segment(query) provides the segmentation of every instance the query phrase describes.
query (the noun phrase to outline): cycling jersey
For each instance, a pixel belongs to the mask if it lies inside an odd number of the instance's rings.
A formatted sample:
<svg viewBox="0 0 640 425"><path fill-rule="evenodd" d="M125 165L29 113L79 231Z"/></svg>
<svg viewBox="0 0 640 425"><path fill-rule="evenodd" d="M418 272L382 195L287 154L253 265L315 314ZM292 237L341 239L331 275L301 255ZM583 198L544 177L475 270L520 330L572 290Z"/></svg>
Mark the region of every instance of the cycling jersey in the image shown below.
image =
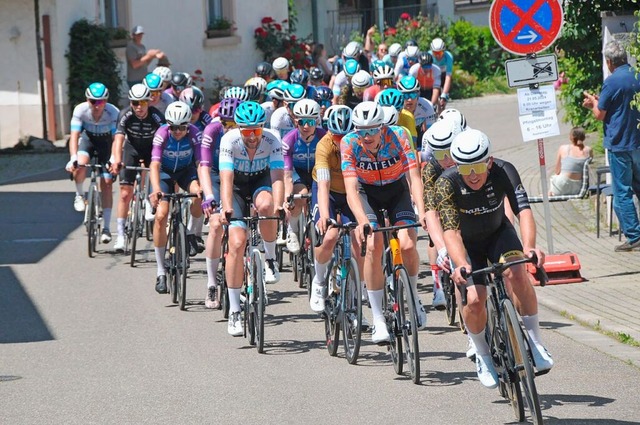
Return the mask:
<svg viewBox="0 0 640 425"><path fill-rule="evenodd" d="M414 76L418 82L420 86L421 90L432 89L441 87L441 78L440 76L441 72L438 66L430 66L427 68L423 68L420 63L417 63L412 66L409 71L409 75Z"/></svg>
<svg viewBox="0 0 640 425"><path fill-rule="evenodd" d="M376 95L382 91L382 87L378 84L374 84L373 86L367 88L364 92L363 97L363 101L375 101L375 99Z"/></svg>
<svg viewBox="0 0 640 425"><path fill-rule="evenodd" d="M210 167L213 172L219 172L220 143L223 135L224 135L224 130L223 125L219 122L213 122L206 126L203 133L201 146L200 165Z"/></svg>
<svg viewBox="0 0 640 425"><path fill-rule="evenodd" d="M317 174L318 170L323 169L329 170L330 176L330 191L342 194L346 194L341 165L341 159L340 146L333 142L331 133L327 133L318 143L316 147L315 158L315 165L313 169L312 176L313 180L317 182Z"/></svg>
<svg viewBox="0 0 640 425"><path fill-rule="evenodd" d="M116 131L116 123L118 122L119 110L113 105L109 103L106 104L101 115L96 122L92 115L92 107L86 102L77 105L74 109L70 125L70 130L80 132L84 131L90 139L98 139L112 142L112 137Z"/></svg>
<svg viewBox="0 0 640 425"><path fill-rule="evenodd" d="M170 103L174 102L174 98L169 94L165 91L163 91L160 95L158 102L155 104L149 104L159 110L164 116L166 109Z"/></svg>
<svg viewBox="0 0 640 425"><path fill-rule="evenodd" d="M264 128L271 128L271 118L274 111L274 108L273 101L272 100L261 103L261 107L264 109L266 116L266 121L264 125Z"/></svg>
<svg viewBox="0 0 640 425"><path fill-rule="evenodd" d="M394 74L396 79L399 79L401 76L408 75L409 71L411 67L415 62L411 63L406 59L406 55L403 50L399 55L396 63L394 69Z"/></svg>
<svg viewBox="0 0 640 425"><path fill-rule="evenodd" d="M171 103L179 100L179 95L176 95L171 86L164 91L171 99Z"/></svg>
<svg viewBox="0 0 640 425"><path fill-rule="evenodd" d="M212 118L208 113L203 110L202 110L198 119L197 121L192 124L197 127L200 132L204 131L205 127L212 122Z"/></svg>
<svg viewBox="0 0 640 425"><path fill-rule="evenodd" d="M502 224L505 217L504 202L504 197L508 197L513 213L517 216L523 209L530 209L527 193L522 184L518 172L511 163L494 158L493 164L488 173L487 181L483 187L478 190L472 190L464 182L456 167L445 170L437 180L435 184L436 204L444 231L451 230L460 230L465 242L477 242L487 238L495 232Z"/></svg>
<svg viewBox="0 0 640 425"><path fill-rule="evenodd" d="M161 170L168 173L175 173L188 167L200 161L201 154L200 147L201 149L202 134L195 125L190 124L187 134L182 138L178 140L174 138L169 129L169 125L164 125L157 130L153 142L151 162L161 162Z"/></svg>
<svg viewBox="0 0 640 425"><path fill-rule="evenodd" d="M296 127L292 119L286 106L283 106L273 111L270 122L270 128L276 132L281 139L292 130Z"/></svg>
<svg viewBox="0 0 640 425"><path fill-rule="evenodd" d="M408 130L411 137L410 141L413 149L415 150L416 143L418 134L416 129L417 127L415 119L413 113L406 109L402 109L399 114L397 125L403 127Z"/></svg>
<svg viewBox="0 0 640 425"><path fill-rule="evenodd" d="M349 81L344 71L341 71L337 74L333 74L337 76L335 77L332 89L334 96L340 96L342 88L349 83Z"/></svg>
<svg viewBox="0 0 640 425"><path fill-rule="evenodd" d="M398 126L382 126L380 131L381 143L377 154L370 153L361 142L357 132L352 132L344 136L341 143L342 170L344 178L357 176L359 183L376 186L383 186L403 178L408 170L417 167L416 155L409 141L409 136L405 130Z"/></svg>
<svg viewBox="0 0 640 425"><path fill-rule="evenodd" d="M307 142L300 137L300 131L296 129L288 133L282 140L282 147L284 162L284 169L287 171L295 171L302 181L304 183L310 187L312 179L312 174L315 163L316 148L320 139L327 133L323 128L317 128L311 140ZM298 179L294 178L294 183Z"/></svg>
<svg viewBox="0 0 640 425"><path fill-rule="evenodd" d="M433 64L439 67L441 71L442 76L448 75L452 75L453 69L453 64L454 60L453 56L449 51L445 51L445 52L441 59L437 59L430 49L429 54L431 54L433 58Z"/></svg>
<svg viewBox="0 0 640 425"><path fill-rule="evenodd" d="M154 136L156 131L165 121L164 116L155 108L149 105L147 116L142 119L138 118L129 106L120 111L116 134L125 134L127 142L136 148L141 154L146 151L150 152ZM125 164L128 165L136 165L134 164Z"/></svg>
<svg viewBox="0 0 640 425"><path fill-rule="evenodd" d="M436 211L436 203L435 184L438 178L442 173L445 170L435 158L431 157L424 164L421 171L421 175L423 184L423 196L425 207L425 211Z"/></svg>

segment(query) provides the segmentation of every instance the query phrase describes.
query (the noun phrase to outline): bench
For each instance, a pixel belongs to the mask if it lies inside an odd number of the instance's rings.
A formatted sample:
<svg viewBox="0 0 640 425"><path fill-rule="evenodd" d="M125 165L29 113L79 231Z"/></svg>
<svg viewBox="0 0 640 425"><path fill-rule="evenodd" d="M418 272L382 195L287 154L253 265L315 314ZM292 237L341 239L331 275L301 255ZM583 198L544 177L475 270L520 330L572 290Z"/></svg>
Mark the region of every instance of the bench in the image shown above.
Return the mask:
<svg viewBox="0 0 640 425"><path fill-rule="evenodd" d="M589 165L593 159L589 158L585 162L583 168L583 172L582 185L580 190L577 194L569 195L558 195L548 196L548 201L553 202L564 201L574 199L583 199L589 195ZM533 196L528 198L530 203L538 203L543 202L543 196Z"/></svg>

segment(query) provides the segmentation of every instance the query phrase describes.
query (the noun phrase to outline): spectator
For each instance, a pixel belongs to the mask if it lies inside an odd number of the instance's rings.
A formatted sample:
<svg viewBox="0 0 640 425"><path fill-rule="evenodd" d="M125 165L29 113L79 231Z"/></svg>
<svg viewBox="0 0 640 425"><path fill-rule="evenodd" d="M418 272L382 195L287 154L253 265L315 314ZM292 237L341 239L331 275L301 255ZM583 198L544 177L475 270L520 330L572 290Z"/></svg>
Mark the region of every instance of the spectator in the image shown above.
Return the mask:
<svg viewBox="0 0 640 425"><path fill-rule="evenodd" d="M613 206L627 240L622 244L615 247L615 251L631 251L640 247L640 223L633 199L633 195L640 196L640 132L637 127L640 120L640 112L629 104L640 92L640 82L635 71L627 62L627 55L623 46L615 40L605 44L604 54L607 67L612 74L605 79L599 96L584 91L583 106L591 110L595 118L604 122L604 136L603 145L607 150L612 181L613 197Z"/></svg>
<svg viewBox="0 0 640 425"><path fill-rule="evenodd" d="M158 49L151 49L147 51L145 46L141 43L144 32L143 27L138 25L132 29L132 40L128 42L126 49L127 69L127 82L130 88L135 84L140 83L148 73L147 65L155 58L163 61L168 64L164 52Z"/></svg>
<svg viewBox="0 0 640 425"><path fill-rule="evenodd" d="M561 73L560 71L559 77L553 84L555 90L560 90L563 84L569 83L568 82L568 77L566 77L566 74L563 70Z"/></svg>
<svg viewBox="0 0 640 425"><path fill-rule="evenodd" d="M571 131L569 137L572 144L566 144L559 147L556 160L555 173L550 179L550 196L559 195L571 195L578 194L582 186L584 165L586 161L593 157L593 152L591 148L583 144L586 136L583 128L579 127L574 127Z"/></svg>
<svg viewBox="0 0 640 425"><path fill-rule="evenodd" d="M312 64L321 70L323 74L324 81L326 84L329 82L332 75L332 66L328 59L326 49L322 43L317 43L314 47L312 54Z"/></svg>

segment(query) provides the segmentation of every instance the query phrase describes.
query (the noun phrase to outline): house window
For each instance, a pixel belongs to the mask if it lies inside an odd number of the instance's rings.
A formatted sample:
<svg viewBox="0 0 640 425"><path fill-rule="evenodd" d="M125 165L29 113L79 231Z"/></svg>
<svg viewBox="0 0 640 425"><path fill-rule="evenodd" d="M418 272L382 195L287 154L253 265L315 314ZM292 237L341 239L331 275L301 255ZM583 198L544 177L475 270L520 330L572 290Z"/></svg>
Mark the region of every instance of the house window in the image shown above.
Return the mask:
<svg viewBox="0 0 640 425"><path fill-rule="evenodd" d="M209 23L214 22L223 18L229 21L233 21L232 10L230 2L227 0L208 0L209 10Z"/></svg>
<svg viewBox="0 0 640 425"><path fill-rule="evenodd" d="M113 28L129 28L129 25L126 12L127 10L126 0L104 0L104 23L106 27Z"/></svg>
<svg viewBox="0 0 640 425"><path fill-rule="evenodd" d="M455 0L455 9L480 6L489 6L491 2L490 0Z"/></svg>

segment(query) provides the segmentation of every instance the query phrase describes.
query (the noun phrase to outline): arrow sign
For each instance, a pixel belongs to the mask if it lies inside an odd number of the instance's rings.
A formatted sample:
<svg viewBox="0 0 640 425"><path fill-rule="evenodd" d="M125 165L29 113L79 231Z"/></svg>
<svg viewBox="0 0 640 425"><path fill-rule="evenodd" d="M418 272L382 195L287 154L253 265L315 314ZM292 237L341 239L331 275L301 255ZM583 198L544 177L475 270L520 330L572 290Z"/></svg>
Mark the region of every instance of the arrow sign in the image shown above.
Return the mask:
<svg viewBox="0 0 640 425"><path fill-rule="evenodd" d="M533 43L538 37L538 35L534 32L530 30L528 35L520 35L516 37L519 40L524 40L529 39L529 43Z"/></svg>

